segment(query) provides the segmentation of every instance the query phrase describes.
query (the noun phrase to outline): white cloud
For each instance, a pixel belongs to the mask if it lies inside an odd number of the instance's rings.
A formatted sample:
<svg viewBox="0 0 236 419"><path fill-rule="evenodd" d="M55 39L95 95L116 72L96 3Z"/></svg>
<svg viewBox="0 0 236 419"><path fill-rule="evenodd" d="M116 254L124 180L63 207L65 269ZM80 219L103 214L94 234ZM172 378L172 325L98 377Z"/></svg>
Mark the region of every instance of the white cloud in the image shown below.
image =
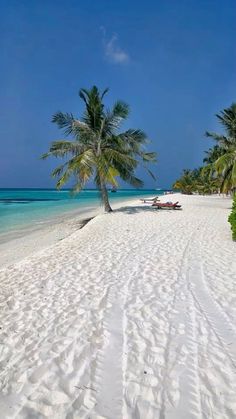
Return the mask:
<svg viewBox="0 0 236 419"><path fill-rule="evenodd" d="M116 34L114 35L109 39L106 38L106 32L104 27L100 27L103 34L103 42L105 54L106 58L111 62L117 64L122 64L127 63L130 59L129 55L119 46L118 41L118 37Z"/></svg>

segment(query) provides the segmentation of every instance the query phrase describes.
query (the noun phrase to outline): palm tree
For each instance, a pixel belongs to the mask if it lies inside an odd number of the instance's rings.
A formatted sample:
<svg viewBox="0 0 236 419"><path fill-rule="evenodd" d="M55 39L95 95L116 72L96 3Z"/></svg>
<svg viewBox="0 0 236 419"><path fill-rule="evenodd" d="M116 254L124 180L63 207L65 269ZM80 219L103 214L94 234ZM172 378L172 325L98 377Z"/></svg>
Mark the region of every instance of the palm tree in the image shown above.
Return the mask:
<svg viewBox="0 0 236 419"><path fill-rule="evenodd" d="M173 188L180 189L182 193L188 194L192 194L194 192L205 195L205 194L209 194L218 192L219 186L219 178L210 177L210 173L211 169L209 165L207 166L201 167L197 169L189 170L184 170L182 176L174 183Z"/></svg>
<svg viewBox="0 0 236 419"><path fill-rule="evenodd" d="M186 168L183 172L182 176L178 179L177 179L173 185L174 190L175 189L179 189L182 193L190 195L195 191L196 191L196 180L192 171L187 169Z"/></svg>
<svg viewBox="0 0 236 419"><path fill-rule="evenodd" d="M108 197L107 184L111 184L114 187L118 187L117 178L118 177L135 187L141 187L144 183L135 176L135 170L140 162L154 179L152 173L147 168L147 163L156 162L156 153L145 151L145 147L148 142L147 138L144 132L138 129L129 129L123 132L119 132L120 125L129 116L129 107L124 101L117 101L114 105L111 110L106 110L104 106L103 99L108 91L106 88L101 94L95 85L94 86L90 89L80 89L79 94L85 105L85 110L81 119L77 119L70 113L57 112L52 118L52 122L57 124L59 128L64 130L66 136L72 135L73 139L56 141L52 143L48 153L44 154L41 158L46 158L50 156L65 158L69 156L68 160L64 162L52 172L52 177L59 177L57 184L57 188L61 188L71 177L75 178L74 192L80 191L89 179L93 178L100 193L106 212L112 211Z"/></svg>
<svg viewBox="0 0 236 419"><path fill-rule="evenodd" d="M213 171L217 172L222 179L221 186L221 192L227 192L236 188L236 103L233 103L230 107L225 109L215 116L223 126L225 132L223 135L215 133L210 132L206 132L206 136L212 138L217 142L217 146L213 148L211 155L211 161L208 162L212 165Z"/></svg>
<svg viewBox="0 0 236 419"><path fill-rule="evenodd" d="M198 169L193 171L196 172L196 176L195 180L196 190L199 194L204 194L202 195L216 193L219 191L220 185L220 178L212 175L211 168L210 166L203 166L205 167L201 167Z"/></svg>
<svg viewBox="0 0 236 419"><path fill-rule="evenodd" d="M216 160L224 154L224 149L217 144L218 145L215 145L211 148L209 150L205 151L206 156L204 157L203 162L209 165L213 164ZM208 134L209 136L209 133Z"/></svg>

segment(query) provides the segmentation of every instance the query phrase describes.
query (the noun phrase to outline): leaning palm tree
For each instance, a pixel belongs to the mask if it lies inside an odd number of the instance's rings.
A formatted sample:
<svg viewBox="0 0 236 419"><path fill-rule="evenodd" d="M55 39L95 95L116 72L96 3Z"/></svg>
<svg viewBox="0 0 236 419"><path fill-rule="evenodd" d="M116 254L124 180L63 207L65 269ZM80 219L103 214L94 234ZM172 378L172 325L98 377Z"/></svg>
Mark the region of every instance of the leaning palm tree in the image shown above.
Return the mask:
<svg viewBox="0 0 236 419"><path fill-rule="evenodd" d="M217 146L213 148L210 154L210 163L212 168L212 172L218 173L222 180L221 185L221 192L227 192L236 188L236 103L233 103L229 108L225 109L216 116L219 121L223 126L225 132L223 135L215 133L210 132L206 132L206 136L212 138L217 142Z"/></svg>
<svg viewBox="0 0 236 419"><path fill-rule="evenodd" d="M89 179L93 178L101 195L106 212L112 211L108 197L107 184L118 187L117 179L118 177L135 187L141 187L144 183L135 176L135 170L140 163L147 169L150 175L154 177L147 167L147 163L156 162L156 153L145 151L145 147L148 142L147 138L144 132L138 129L129 129L123 132L119 131L121 123L129 116L129 108L127 104L122 101L117 101L110 111L104 108L103 98L109 90L105 89L101 94L97 87L95 85L90 89L81 89L79 95L85 105L85 110L83 115L79 120L70 113L57 112L52 118L52 122L57 124L59 128L63 130L66 136L72 136L74 139L55 141L52 143L48 153L44 154L41 158L46 158L52 156L67 159L51 173L53 177L58 177L57 188L61 188L71 177L75 178L74 192L80 191Z"/></svg>

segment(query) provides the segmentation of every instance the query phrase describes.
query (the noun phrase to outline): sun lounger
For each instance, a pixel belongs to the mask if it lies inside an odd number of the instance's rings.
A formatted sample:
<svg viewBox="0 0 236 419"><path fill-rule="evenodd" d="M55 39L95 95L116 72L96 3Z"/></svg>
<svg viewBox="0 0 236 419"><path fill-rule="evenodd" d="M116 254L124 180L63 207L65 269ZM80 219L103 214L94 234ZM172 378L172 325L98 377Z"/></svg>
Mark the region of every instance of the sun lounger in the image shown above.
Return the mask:
<svg viewBox="0 0 236 419"><path fill-rule="evenodd" d="M147 203L150 202L150 203L159 201L158 198L158 196L157 196L153 198L144 198L140 199L143 203Z"/></svg>
<svg viewBox="0 0 236 419"><path fill-rule="evenodd" d="M167 203L155 202L153 203L152 206L158 209L166 208L167 209L174 209L174 210L178 209L182 209L181 206L178 201L175 203L165 202Z"/></svg>

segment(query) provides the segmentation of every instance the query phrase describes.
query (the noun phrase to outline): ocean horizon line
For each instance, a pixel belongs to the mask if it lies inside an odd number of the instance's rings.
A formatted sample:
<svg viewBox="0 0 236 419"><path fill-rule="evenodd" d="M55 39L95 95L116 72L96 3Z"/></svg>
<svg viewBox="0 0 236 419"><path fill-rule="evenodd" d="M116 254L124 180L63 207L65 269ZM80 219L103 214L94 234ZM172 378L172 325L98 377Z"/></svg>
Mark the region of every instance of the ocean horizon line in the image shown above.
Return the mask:
<svg viewBox="0 0 236 419"><path fill-rule="evenodd" d="M73 188L63 188L59 189L55 188L47 188L41 187L43 188L35 187L0 187L0 190L54 190L59 192L62 191L69 191ZM154 188L148 187L146 188L115 188L118 190L141 190L139 191L146 190L169 190L172 188ZM79 193L83 191L91 190L98 191L98 189L96 188L83 188L82 190L77 193ZM113 188L109 188L107 189L111 189Z"/></svg>

